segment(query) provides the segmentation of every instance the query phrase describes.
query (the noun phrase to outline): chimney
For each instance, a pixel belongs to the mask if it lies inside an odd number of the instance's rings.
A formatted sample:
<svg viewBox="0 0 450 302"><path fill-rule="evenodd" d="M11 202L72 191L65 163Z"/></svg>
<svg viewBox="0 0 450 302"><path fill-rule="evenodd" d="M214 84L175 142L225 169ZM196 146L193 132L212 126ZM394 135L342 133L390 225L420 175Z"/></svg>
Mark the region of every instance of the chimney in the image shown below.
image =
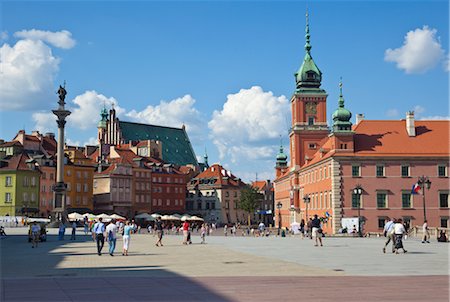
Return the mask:
<svg viewBox="0 0 450 302"><path fill-rule="evenodd" d="M46 134L45 132L45 137L50 138L48 139L53 139L54 141L55 137L55 134L51 132L47 132Z"/></svg>
<svg viewBox="0 0 450 302"><path fill-rule="evenodd" d="M408 111L406 114L406 128L407 132L410 137L414 137L416 136L414 118L414 111Z"/></svg>
<svg viewBox="0 0 450 302"><path fill-rule="evenodd" d="M356 114L356 125L357 125L362 121L364 120L364 114Z"/></svg>

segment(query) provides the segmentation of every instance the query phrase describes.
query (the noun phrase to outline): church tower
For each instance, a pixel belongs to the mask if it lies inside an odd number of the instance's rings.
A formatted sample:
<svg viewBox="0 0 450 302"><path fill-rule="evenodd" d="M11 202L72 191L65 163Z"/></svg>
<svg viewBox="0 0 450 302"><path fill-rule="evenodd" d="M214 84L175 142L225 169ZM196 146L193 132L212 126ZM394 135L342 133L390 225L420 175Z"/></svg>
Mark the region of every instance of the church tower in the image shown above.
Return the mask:
<svg viewBox="0 0 450 302"><path fill-rule="evenodd" d="M354 152L354 133L352 130L352 124L350 121L352 114L349 110L344 107L344 100L342 90L342 79L339 84L340 90L340 94L338 102L338 109L333 113L332 117L333 121L332 132L329 136L330 136L332 144L332 148L338 151L349 151Z"/></svg>
<svg viewBox="0 0 450 302"><path fill-rule="evenodd" d="M327 95L326 91L320 88L322 77L322 73L315 63L311 55L311 50L308 13L306 13L305 56L302 65L295 74L296 88L295 92L291 99L292 125L290 135L290 142L291 168L299 168L320 148L319 142L328 135L326 107Z"/></svg>

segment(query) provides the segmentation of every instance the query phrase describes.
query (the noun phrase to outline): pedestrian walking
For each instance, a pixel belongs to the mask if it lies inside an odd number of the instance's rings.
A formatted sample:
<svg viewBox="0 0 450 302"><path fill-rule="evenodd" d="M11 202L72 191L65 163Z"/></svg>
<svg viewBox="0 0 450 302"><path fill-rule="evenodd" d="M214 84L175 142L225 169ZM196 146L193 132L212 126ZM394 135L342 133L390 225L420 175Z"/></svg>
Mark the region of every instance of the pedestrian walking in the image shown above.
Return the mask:
<svg viewBox="0 0 450 302"><path fill-rule="evenodd" d="M309 218L309 220L307 224L307 235L311 240L312 238L312 218Z"/></svg>
<svg viewBox="0 0 450 302"><path fill-rule="evenodd" d="M188 220L184 221L182 225L183 235L183 244L187 245L188 243L189 226L190 226L188 221L186 221Z"/></svg>
<svg viewBox="0 0 450 302"><path fill-rule="evenodd" d="M77 223L78 222L74 221L72 223L72 231L70 240L76 240L76 231Z"/></svg>
<svg viewBox="0 0 450 302"><path fill-rule="evenodd" d="M207 231L207 228L205 224L203 224L201 228L201 235L200 233L201 237L201 244L205 244L205 239Z"/></svg>
<svg viewBox="0 0 450 302"><path fill-rule="evenodd" d="M65 230L65 224L61 221L60 220L59 227L58 236L58 240L60 241L64 240Z"/></svg>
<svg viewBox="0 0 450 302"><path fill-rule="evenodd" d="M430 240L430 237L428 225L427 220L424 220L424 223L422 228L423 232L422 243L430 243L429 238Z"/></svg>
<svg viewBox="0 0 450 302"><path fill-rule="evenodd" d="M113 218L106 228L107 239L109 246L109 252L110 256L113 256L116 245L116 236L118 228Z"/></svg>
<svg viewBox="0 0 450 302"><path fill-rule="evenodd" d="M98 222L94 224L93 231L97 245L97 251L99 256L101 256L101 252L104 245L105 237L104 232L105 234L105 226L103 222L102 221L102 217L101 219L100 217Z"/></svg>
<svg viewBox="0 0 450 302"><path fill-rule="evenodd" d="M122 255L127 256L128 256L129 244L130 244L131 234L133 231L133 225L128 221L127 220L124 227L123 242L123 250Z"/></svg>
<svg viewBox="0 0 450 302"><path fill-rule="evenodd" d="M403 222L401 218L399 218L394 225L395 246L395 253L398 254L399 254L398 250L401 249L402 249L405 254L408 251L404 248L403 243L403 236L406 232Z"/></svg>
<svg viewBox="0 0 450 302"><path fill-rule="evenodd" d="M393 219L386 219L386 223L385 224L383 233L384 235L387 239L383 248L383 253L386 253L386 248L390 242L392 245L392 251L394 254L395 250L395 243L394 230L395 220Z"/></svg>
<svg viewBox="0 0 450 302"><path fill-rule="evenodd" d="M158 239L155 245L158 246L163 246L162 242L163 234L163 225L159 216L156 221L155 226L156 234Z"/></svg>
<svg viewBox="0 0 450 302"><path fill-rule="evenodd" d="M226 223L224 226L224 236L227 236L227 233L228 227Z"/></svg>
<svg viewBox="0 0 450 302"><path fill-rule="evenodd" d="M301 218L300 229L301 238L304 239L305 235L305 221L306 220L302 219Z"/></svg>
<svg viewBox="0 0 450 302"><path fill-rule="evenodd" d="M319 219L317 214L315 214L314 217L315 218L311 220L312 233L311 234L313 238L314 236L315 241L315 245L313 246L318 246L318 243L320 243L320 246L323 246L322 241L322 232L321 223Z"/></svg>
<svg viewBox="0 0 450 302"><path fill-rule="evenodd" d="M87 216L85 216L83 221L84 225L84 231L85 235L87 235L89 230L88 220Z"/></svg>
<svg viewBox="0 0 450 302"><path fill-rule="evenodd" d="M38 243L41 231L41 229L40 225L35 222L33 222L33 224L31 227L32 244L32 248L38 247Z"/></svg>

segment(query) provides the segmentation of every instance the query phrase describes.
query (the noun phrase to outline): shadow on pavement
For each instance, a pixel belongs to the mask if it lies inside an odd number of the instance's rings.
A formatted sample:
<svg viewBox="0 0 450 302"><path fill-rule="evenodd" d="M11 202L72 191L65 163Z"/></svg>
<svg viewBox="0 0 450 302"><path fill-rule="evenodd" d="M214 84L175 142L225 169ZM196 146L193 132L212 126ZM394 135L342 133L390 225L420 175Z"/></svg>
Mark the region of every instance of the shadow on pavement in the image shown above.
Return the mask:
<svg viewBox="0 0 450 302"><path fill-rule="evenodd" d="M170 271L158 265L158 254L146 253L132 253L127 258L117 253L117 257L112 257L107 253L108 243L104 247L105 254L100 257L95 254L95 243L92 242L92 253L75 253L69 247L75 241L65 240L59 242L57 236L49 235L47 242L39 243L38 248L32 249L26 235L11 235L0 241L0 274L1 280L0 301L149 301L231 301L229 298L217 292L212 288L195 280ZM68 256L84 256L79 265L75 264L71 267L64 267L60 264L67 260ZM138 257L147 256L148 260L148 265L130 265L126 262L134 256ZM89 236L79 236L75 242L93 241Z"/></svg>

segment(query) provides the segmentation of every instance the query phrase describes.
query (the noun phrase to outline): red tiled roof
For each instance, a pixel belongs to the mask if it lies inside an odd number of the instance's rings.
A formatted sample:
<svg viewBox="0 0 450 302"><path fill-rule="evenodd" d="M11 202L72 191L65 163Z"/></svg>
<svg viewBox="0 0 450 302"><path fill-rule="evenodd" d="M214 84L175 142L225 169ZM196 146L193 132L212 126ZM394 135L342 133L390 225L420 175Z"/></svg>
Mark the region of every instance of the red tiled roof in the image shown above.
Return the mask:
<svg viewBox="0 0 450 302"><path fill-rule="evenodd" d="M22 144L18 141L9 141L11 142L6 142L0 145L0 147L5 147L18 146L22 146Z"/></svg>
<svg viewBox="0 0 450 302"><path fill-rule="evenodd" d="M412 137L408 136L406 129L406 120L387 120L383 121L379 120L362 120L355 128L355 135L354 139L356 156L394 156L398 155L407 156L449 156L449 131L450 121L429 121L421 120L415 121L416 136Z"/></svg>
<svg viewBox="0 0 450 302"><path fill-rule="evenodd" d="M20 153L2 161L8 161L8 165L4 167L1 167L0 170L31 170L28 166L26 162L29 158L26 154L27 153Z"/></svg>
<svg viewBox="0 0 450 302"><path fill-rule="evenodd" d="M241 186L245 185L243 182L220 165L218 164L214 164L204 171L198 175L192 180L196 180L196 184L199 184L199 180L202 179L209 179L213 178L217 179L216 183L213 185L230 186ZM227 184L226 177L228 178L228 182Z"/></svg>
<svg viewBox="0 0 450 302"><path fill-rule="evenodd" d="M431 121L421 120L415 121L415 125L416 135L411 137L406 133L406 120L363 120L353 128L354 133L354 152L347 152L331 150L331 139L328 139L320 148L325 152L321 155L320 149L316 152L313 158L306 164L302 168L309 166L333 156L354 156L387 157L392 156L415 157L420 157L441 156L446 158L450 156L449 138L450 130L450 121Z"/></svg>
<svg viewBox="0 0 450 302"><path fill-rule="evenodd" d="M48 153L51 155L55 155L57 151L57 143L55 139L53 139L44 136L43 138L42 145L43 149Z"/></svg>
<svg viewBox="0 0 450 302"><path fill-rule="evenodd" d="M259 190L260 191L266 190L265 189L266 185L266 181L255 181L251 183L251 186Z"/></svg>

